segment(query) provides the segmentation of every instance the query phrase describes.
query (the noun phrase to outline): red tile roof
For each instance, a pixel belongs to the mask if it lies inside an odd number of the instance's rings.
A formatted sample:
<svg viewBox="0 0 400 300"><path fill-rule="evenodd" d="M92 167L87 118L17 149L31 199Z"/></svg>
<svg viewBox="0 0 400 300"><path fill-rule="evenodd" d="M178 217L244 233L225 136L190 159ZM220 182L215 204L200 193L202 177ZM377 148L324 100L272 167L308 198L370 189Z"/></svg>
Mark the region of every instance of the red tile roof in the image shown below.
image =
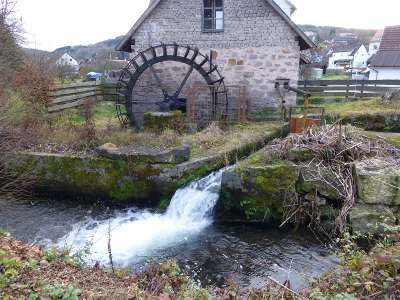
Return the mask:
<svg viewBox="0 0 400 300"><path fill-rule="evenodd" d="M389 26L391 27L386 27L383 34L381 43L379 51L380 50L384 51L387 50L391 51L396 50L400 50L400 26Z"/></svg>
<svg viewBox="0 0 400 300"><path fill-rule="evenodd" d="M379 50L371 59L370 67L391 67L400 68L400 26L390 26L385 28Z"/></svg>

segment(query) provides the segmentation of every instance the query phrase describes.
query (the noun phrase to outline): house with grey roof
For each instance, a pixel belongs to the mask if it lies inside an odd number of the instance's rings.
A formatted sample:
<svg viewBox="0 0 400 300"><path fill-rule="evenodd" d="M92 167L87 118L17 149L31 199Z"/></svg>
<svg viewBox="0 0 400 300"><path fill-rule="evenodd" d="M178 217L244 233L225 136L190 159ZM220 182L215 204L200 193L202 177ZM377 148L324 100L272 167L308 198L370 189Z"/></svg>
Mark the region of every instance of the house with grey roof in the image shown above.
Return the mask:
<svg viewBox="0 0 400 300"><path fill-rule="evenodd" d="M377 53L379 49L381 42L384 30L378 30L374 35L370 41L369 47L369 51L368 51L370 56L371 56Z"/></svg>
<svg viewBox="0 0 400 300"><path fill-rule="evenodd" d="M370 56L369 56L367 48L362 44L353 44L349 45L335 47L329 57L329 61L328 68L329 71L342 71L349 70L354 68L359 69L367 68L367 63Z"/></svg>
<svg viewBox="0 0 400 300"><path fill-rule="evenodd" d="M275 107L281 104L281 98L274 85L275 79L282 77L290 79L292 84L296 86L299 76L300 54L304 50L314 47L313 41L291 20L291 15L296 8L287 0L152 0L148 8L132 27L117 47L117 50L129 52L133 54L146 49L153 45L170 44L189 45L198 49L201 53L208 54L212 57L213 63L217 65L227 85L246 85L249 111L258 111L266 107ZM180 84L179 80L174 83L175 74L183 74L177 65L168 70L168 84ZM286 100L287 105L294 105L296 101L296 95L292 94ZM162 76L163 70L157 69L158 75ZM197 83L189 80L188 85Z"/></svg>
<svg viewBox="0 0 400 300"><path fill-rule="evenodd" d="M390 26L385 28L380 45L379 50L370 60L370 66L369 64L370 72L369 80L400 80L400 26Z"/></svg>

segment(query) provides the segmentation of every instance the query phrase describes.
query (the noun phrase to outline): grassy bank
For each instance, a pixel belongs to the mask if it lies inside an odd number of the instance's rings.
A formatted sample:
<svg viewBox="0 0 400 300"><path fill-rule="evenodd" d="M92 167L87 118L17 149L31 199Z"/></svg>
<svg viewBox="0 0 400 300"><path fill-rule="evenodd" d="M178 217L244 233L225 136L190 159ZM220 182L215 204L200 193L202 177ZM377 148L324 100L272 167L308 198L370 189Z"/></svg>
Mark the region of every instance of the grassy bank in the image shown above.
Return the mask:
<svg viewBox="0 0 400 300"><path fill-rule="evenodd" d="M184 129L180 130L166 128L163 132L142 131L138 132L132 129L122 129L117 119L114 104L105 102L96 104L92 106L86 106L54 114L47 114L44 108L40 107L36 108L28 107L22 100L13 99L11 107L6 111L11 124L16 127L29 129L34 137L28 144L29 150L41 152L64 153L90 153L97 147L109 142L119 147L131 147L137 149L149 148L160 149L165 149L186 144L191 145L192 157L200 157L232 150L246 144L250 144L258 141L281 126L281 123L272 122L237 124L221 127L214 124L199 132L193 132Z"/></svg>
<svg viewBox="0 0 400 300"><path fill-rule="evenodd" d="M372 99L368 100L361 100L348 102L344 101L342 102L332 103L324 105L327 113L335 114L341 117L356 116L370 114L381 114L400 113L400 107L392 104L384 104L378 99Z"/></svg>

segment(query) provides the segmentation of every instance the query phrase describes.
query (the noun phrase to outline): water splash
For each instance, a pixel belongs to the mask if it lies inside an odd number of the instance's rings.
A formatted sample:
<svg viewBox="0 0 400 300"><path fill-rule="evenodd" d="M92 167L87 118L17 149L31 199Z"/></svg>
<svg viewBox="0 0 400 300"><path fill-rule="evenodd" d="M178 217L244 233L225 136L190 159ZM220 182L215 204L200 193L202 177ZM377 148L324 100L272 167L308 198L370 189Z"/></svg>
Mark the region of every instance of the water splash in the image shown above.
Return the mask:
<svg viewBox="0 0 400 300"><path fill-rule="evenodd" d="M150 257L158 250L168 248L185 241L199 233L212 223L212 211L218 201L223 169L204 178L194 182L187 187L178 190L175 194L166 213L162 214L154 213L147 210L136 210L132 209L124 212L120 212L115 215L104 220L89 218L73 226L73 230L64 237L59 240L58 245L70 247L73 252L83 248L90 243L90 260L98 261L104 264L108 263L108 252L107 248L109 227L111 230L111 243L114 262L120 265L125 266L144 258Z"/></svg>

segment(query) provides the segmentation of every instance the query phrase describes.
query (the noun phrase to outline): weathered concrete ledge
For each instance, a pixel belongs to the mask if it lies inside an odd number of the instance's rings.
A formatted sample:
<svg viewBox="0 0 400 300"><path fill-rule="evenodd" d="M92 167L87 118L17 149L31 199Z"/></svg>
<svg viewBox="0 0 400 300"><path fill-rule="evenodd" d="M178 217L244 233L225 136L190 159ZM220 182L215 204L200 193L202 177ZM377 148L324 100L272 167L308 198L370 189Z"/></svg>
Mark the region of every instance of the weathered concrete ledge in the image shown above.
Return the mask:
<svg viewBox="0 0 400 300"><path fill-rule="evenodd" d="M203 158L190 159L190 150L185 146L166 151L135 151L128 149L118 149L111 146L99 148L99 155L86 156L40 153L18 153L15 160L9 163L10 172L30 172L35 189L38 193L60 197L77 197L98 200L103 200L118 204L131 204L150 206L158 206L161 201L163 207L167 206L171 197L177 189L191 182L225 166L237 162L237 160L247 156L261 148L270 140L282 135L284 132L282 128L266 133L265 137L257 141L226 152Z"/></svg>

